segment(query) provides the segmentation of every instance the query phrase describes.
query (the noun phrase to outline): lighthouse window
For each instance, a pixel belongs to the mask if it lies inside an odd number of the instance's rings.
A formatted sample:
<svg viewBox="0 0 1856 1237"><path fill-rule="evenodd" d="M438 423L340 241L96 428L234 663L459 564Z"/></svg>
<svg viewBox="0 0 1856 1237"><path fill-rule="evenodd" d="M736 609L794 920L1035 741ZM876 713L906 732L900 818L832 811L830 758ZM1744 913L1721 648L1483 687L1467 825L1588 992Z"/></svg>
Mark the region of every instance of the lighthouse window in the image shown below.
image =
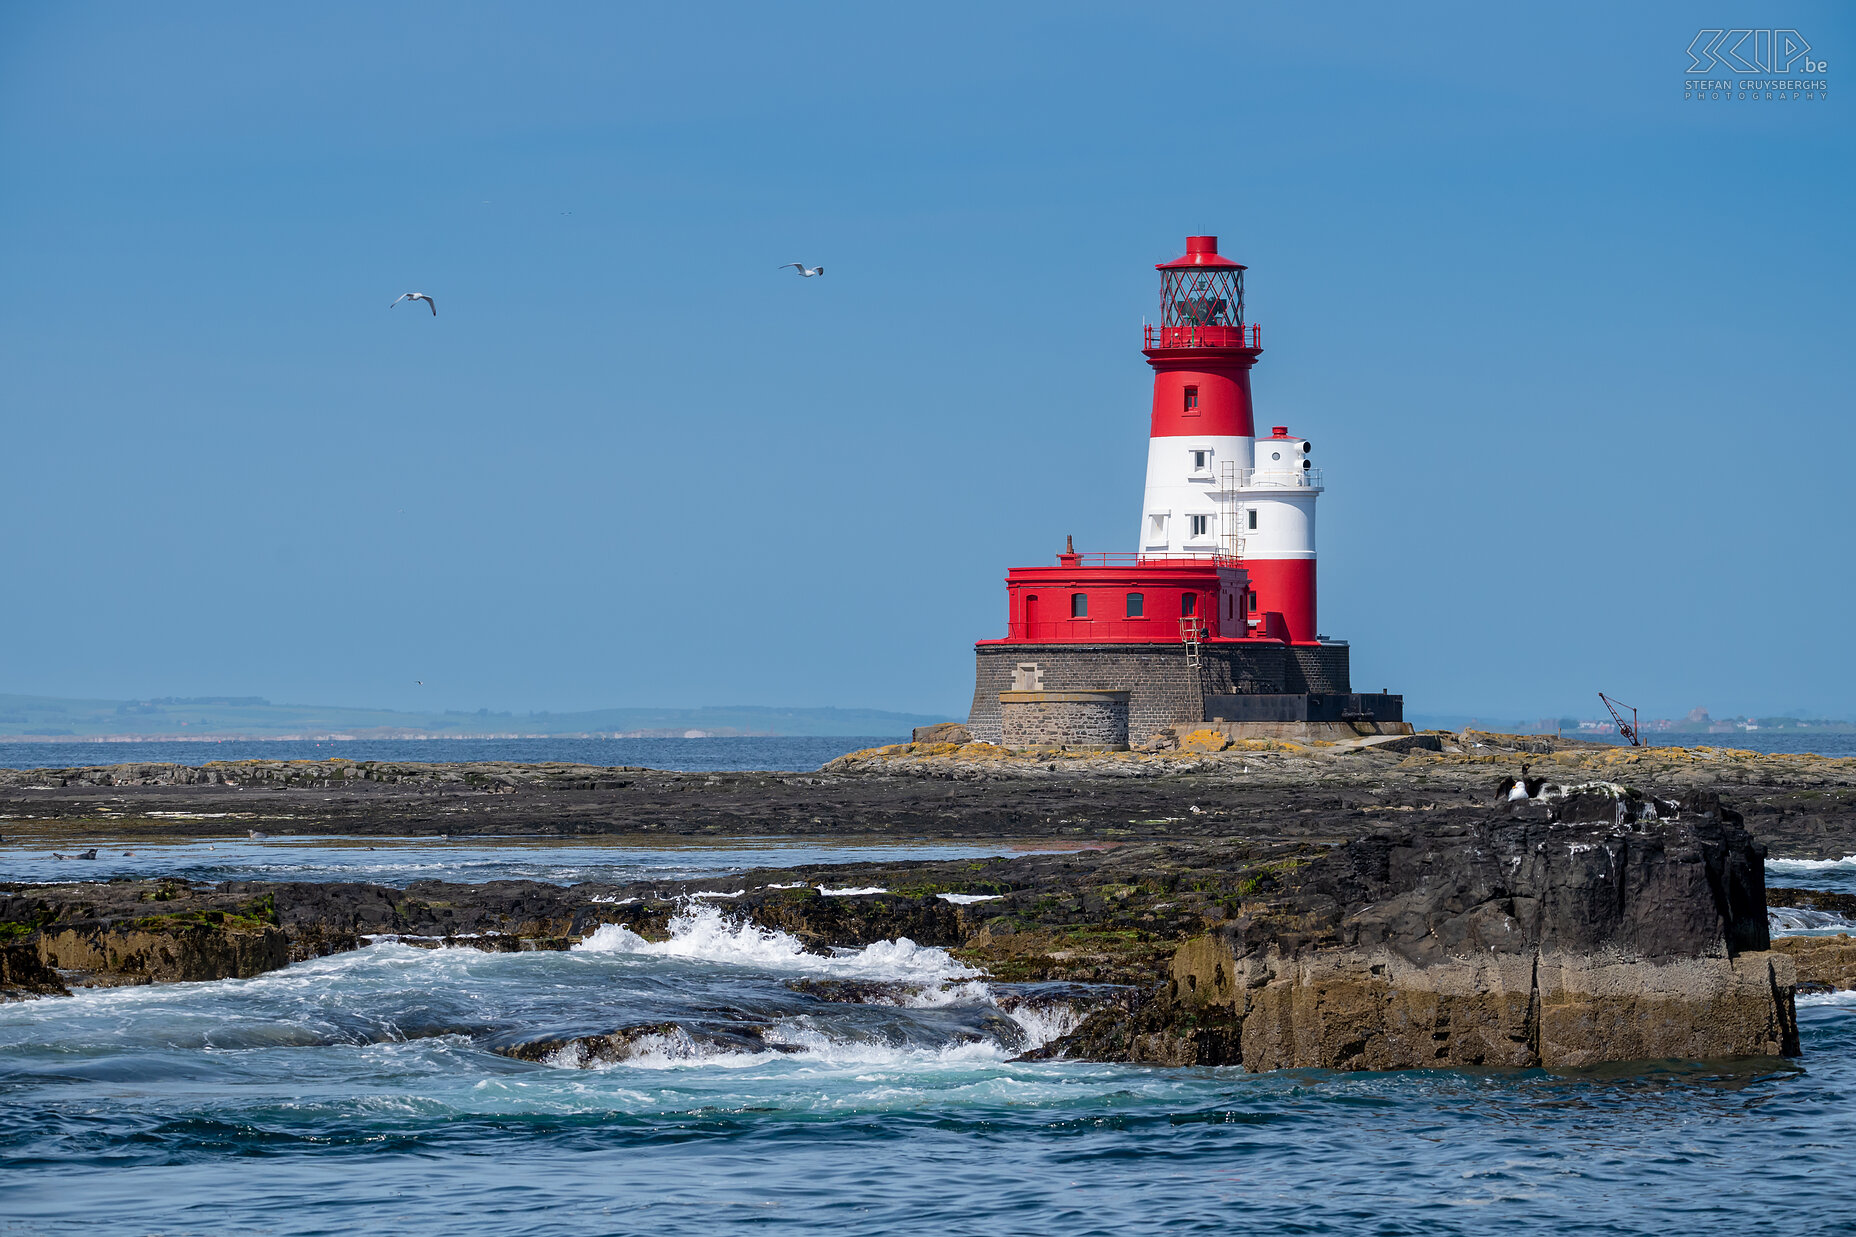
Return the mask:
<svg viewBox="0 0 1856 1237"><path fill-rule="evenodd" d="M1195 471L1202 472L1208 470L1210 452L1206 450L1193 450L1192 455L1192 466Z"/></svg>
<svg viewBox="0 0 1856 1237"><path fill-rule="evenodd" d="M1071 617L1075 619L1088 618L1088 597L1086 593L1073 593L1071 599Z"/></svg>
<svg viewBox="0 0 1856 1237"><path fill-rule="evenodd" d="M1181 604L1181 610L1182 616L1189 617L1196 615L1196 594L1187 593L1182 595Z"/></svg>
<svg viewBox="0 0 1856 1237"><path fill-rule="evenodd" d="M1258 513L1254 508L1248 511L1248 529L1254 531L1258 529Z"/></svg>
<svg viewBox="0 0 1856 1237"><path fill-rule="evenodd" d="M1126 617L1131 619L1144 617L1144 595L1135 591L1126 595Z"/></svg>
<svg viewBox="0 0 1856 1237"><path fill-rule="evenodd" d="M1184 391L1184 410L1191 411L1198 409L1199 391L1197 386L1185 386Z"/></svg>
<svg viewBox="0 0 1856 1237"><path fill-rule="evenodd" d="M1205 515L1191 515L1189 519L1190 536L1199 537L1206 535L1208 531L1210 517Z"/></svg>

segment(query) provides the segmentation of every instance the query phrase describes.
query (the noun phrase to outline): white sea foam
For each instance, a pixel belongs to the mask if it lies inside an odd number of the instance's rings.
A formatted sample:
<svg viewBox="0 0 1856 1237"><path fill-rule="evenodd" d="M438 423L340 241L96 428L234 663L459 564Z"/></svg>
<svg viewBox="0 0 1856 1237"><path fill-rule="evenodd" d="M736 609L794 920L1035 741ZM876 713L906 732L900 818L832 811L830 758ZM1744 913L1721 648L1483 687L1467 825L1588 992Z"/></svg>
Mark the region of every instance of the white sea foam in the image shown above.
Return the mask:
<svg viewBox="0 0 1856 1237"><path fill-rule="evenodd" d="M828 955L808 952L799 940L784 932L726 918L717 907L697 904L680 911L669 923L670 940L650 943L622 925L604 924L572 949L581 952L670 957L813 975L937 984L974 977L978 972L956 961L943 948L919 946L907 938L876 942L860 950L838 950Z"/></svg>
<svg viewBox="0 0 1856 1237"><path fill-rule="evenodd" d="M640 902L640 898L633 896L622 899L618 899L610 895L596 895L590 900L596 904L626 905Z"/></svg>
<svg viewBox="0 0 1856 1237"><path fill-rule="evenodd" d="M1003 899L1003 895L989 895L942 893L937 896L941 899L957 905L967 905Z"/></svg>
<svg viewBox="0 0 1856 1237"><path fill-rule="evenodd" d="M1025 1050L1038 1048L1074 1031L1082 1022L1084 1016L1077 1006L1069 1002L1056 1002L1038 1006L1023 1003L1007 1015L1024 1030L1026 1037Z"/></svg>
<svg viewBox="0 0 1856 1237"><path fill-rule="evenodd" d="M1856 932L1856 922L1835 913L1806 908L1773 907L1768 909L1769 932L1775 936L1827 934L1837 932Z"/></svg>
<svg viewBox="0 0 1856 1237"><path fill-rule="evenodd" d="M734 899L743 896L746 891L745 889L731 892L713 891L700 891L690 895L694 898L703 899Z"/></svg>
<svg viewBox="0 0 1856 1237"><path fill-rule="evenodd" d="M851 887L833 888L821 885L817 887L820 894L824 896L862 896L888 893L887 889L883 887Z"/></svg>
<svg viewBox="0 0 1856 1237"><path fill-rule="evenodd" d="M1848 989L1829 992L1800 993L1795 999L1796 1005L1800 1007L1819 1006L1841 1006L1856 1005L1856 992Z"/></svg>
<svg viewBox="0 0 1856 1237"><path fill-rule="evenodd" d="M1779 858L1766 860L1767 871L1790 872L1801 872L1835 870L1840 869L1847 870L1856 869L1856 855L1847 855L1839 859L1828 859L1824 860Z"/></svg>
<svg viewBox="0 0 1856 1237"><path fill-rule="evenodd" d="M991 989L983 982L978 980L969 980L962 982L951 982L912 990L897 1003L901 1008L939 1008L961 1004L978 1004L992 999Z"/></svg>
<svg viewBox="0 0 1856 1237"><path fill-rule="evenodd" d="M641 1038L638 1049L619 1062L594 1064L596 1070L619 1068L667 1070L691 1067L741 1069L790 1062L809 1068L904 1069L953 1064L997 1065L1011 1058L1018 1051L990 1041L967 1041L934 1048L906 1046L866 1040L834 1039L816 1028L777 1023L765 1033L767 1040L783 1047L753 1052L708 1046L678 1035ZM548 1059L547 1064L576 1065L577 1061Z"/></svg>

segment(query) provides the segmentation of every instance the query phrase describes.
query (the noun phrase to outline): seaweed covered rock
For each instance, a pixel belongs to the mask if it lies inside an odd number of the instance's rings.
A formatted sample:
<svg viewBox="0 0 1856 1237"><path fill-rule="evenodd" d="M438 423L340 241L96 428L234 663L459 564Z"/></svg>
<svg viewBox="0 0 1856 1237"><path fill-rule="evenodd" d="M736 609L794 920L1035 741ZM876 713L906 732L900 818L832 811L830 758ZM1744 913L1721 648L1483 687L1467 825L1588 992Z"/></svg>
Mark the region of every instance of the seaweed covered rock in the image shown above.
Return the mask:
<svg viewBox="0 0 1856 1237"><path fill-rule="evenodd" d="M1383 832L1344 845L1294 872L1276 896L1254 900L1229 922L1177 949L1168 981L1142 1006L1098 1013L1051 1051L1089 1058L1279 1068L1387 1069L1471 1065L1579 1066L1607 1060L1796 1054L1798 1048L1791 959L1769 949L1761 848L1714 800L1702 795L1675 807L1674 816L1619 823L1614 809L1603 823L1516 817L1429 832Z"/></svg>

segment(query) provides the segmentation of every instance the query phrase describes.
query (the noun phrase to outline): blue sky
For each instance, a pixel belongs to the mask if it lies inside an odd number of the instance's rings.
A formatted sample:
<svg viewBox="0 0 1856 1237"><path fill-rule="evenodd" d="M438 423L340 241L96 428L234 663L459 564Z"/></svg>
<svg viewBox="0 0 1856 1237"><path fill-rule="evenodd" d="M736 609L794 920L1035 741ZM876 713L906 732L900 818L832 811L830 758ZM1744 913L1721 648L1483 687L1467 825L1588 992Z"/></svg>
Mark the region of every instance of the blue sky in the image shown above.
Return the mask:
<svg viewBox="0 0 1856 1237"><path fill-rule="evenodd" d="M1150 377L1137 335L1157 296L1153 267L1203 230L1249 266L1249 303L1267 345L1254 379L1260 420L1312 438L1327 479L1320 530L1323 630L1353 642L1356 686L1404 691L1412 711L1591 716L1601 688L1646 710L1856 715L1851 518L1855 133L1841 85L1856 39L1847 5L1739 3L1708 22L1798 29L1829 64L1830 97L1789 103L1684 102L1693 6L1143 6L75 5L0 7L0 512L8 559L0 601L0 691L100 697L231 694L367 706L542 709L709 704L842 705L965 714L975 639L1004 634L1003 572L1061 548L1130 549L1138 522ZM434 294L441 313L388 302L410 288ZM773 269L789 259L827 266L819 280Z"/></svg>

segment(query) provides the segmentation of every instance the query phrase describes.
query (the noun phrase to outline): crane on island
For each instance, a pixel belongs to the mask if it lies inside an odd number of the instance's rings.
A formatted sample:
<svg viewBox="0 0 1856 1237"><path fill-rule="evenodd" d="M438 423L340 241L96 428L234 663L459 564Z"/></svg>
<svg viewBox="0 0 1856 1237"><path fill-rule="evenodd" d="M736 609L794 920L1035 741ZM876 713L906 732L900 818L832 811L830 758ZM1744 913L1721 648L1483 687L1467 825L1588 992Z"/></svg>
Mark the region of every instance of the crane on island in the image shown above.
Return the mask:
<svg viewBox="0 0 1856 1237"><path fill-rule="evenodd" d="M1643 747L1639 728L1636 709L1614 700L1601 691L1599 695L1616 723L1619 733L1632 746ZM1631 720L1626 723L1620 711L1627 709L1631 715Z"/></svg>

